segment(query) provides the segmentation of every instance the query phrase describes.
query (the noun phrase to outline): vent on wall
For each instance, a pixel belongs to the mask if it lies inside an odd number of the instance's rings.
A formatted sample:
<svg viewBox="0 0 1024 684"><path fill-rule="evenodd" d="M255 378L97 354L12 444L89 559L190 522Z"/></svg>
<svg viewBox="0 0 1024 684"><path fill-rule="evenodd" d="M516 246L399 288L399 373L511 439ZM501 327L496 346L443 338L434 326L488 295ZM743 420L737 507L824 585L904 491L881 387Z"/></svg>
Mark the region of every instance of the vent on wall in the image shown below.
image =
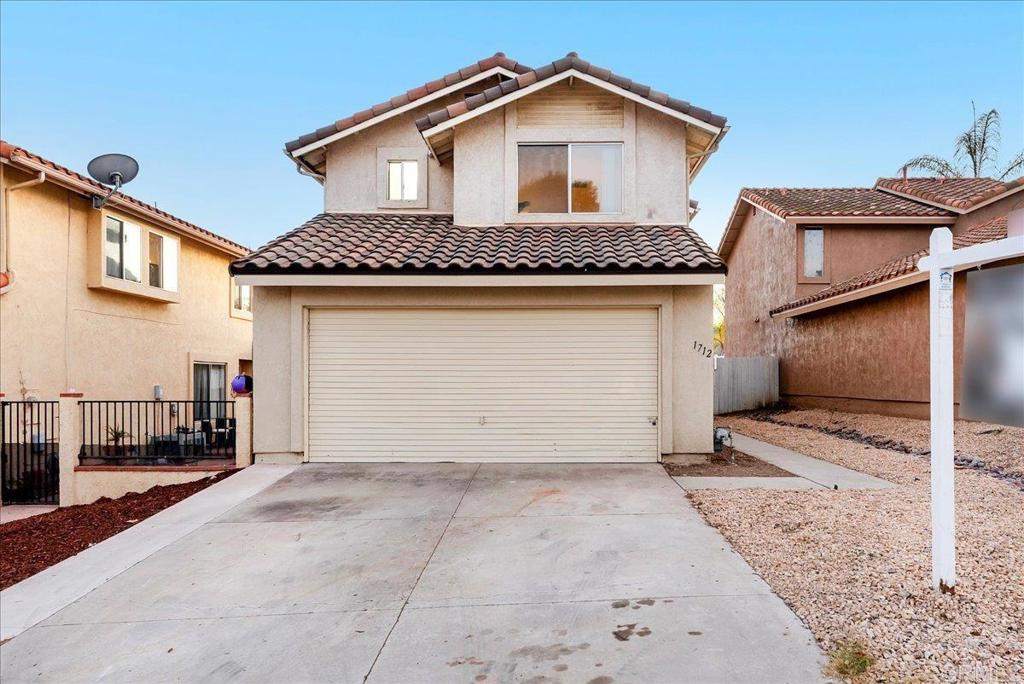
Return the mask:
<svg viewBox="0 0 1024 684"><path fill-rule="evenodd" d="M523 98L517 105L517 123L519 127L563 127L622 128L624 99L608 91L577 79L571 83L567 79Z"/></svg>

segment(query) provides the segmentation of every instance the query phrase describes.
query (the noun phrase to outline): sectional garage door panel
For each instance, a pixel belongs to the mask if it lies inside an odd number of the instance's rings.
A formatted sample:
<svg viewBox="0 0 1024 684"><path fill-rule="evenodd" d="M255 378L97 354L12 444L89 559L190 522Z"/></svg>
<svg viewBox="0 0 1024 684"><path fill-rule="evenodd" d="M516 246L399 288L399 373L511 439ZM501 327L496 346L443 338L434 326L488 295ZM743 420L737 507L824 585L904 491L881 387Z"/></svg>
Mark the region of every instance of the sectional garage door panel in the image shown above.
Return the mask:
<svg viewBox="0 0 1024 684"><path fill-rule="evenodd" d="M626 308L568 308L564 309L443 309L311 310L309 321L309 456L311 461L653 461L658 459L658 322L656 309Z"/></svg>

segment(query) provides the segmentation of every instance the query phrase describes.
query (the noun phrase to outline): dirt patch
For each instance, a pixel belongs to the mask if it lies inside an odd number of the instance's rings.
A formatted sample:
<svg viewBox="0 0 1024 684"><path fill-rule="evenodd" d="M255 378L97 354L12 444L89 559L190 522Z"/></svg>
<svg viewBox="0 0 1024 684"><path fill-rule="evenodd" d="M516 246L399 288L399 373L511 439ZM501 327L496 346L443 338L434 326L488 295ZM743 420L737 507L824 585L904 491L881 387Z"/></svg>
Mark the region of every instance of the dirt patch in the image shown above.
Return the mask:
<svg viewBox="0 0 1024 684"><path fill-rule="evenodd" d="M680 464L667 463L663 466L670 476L703 476L726 477L793 477L793 474L745 453L727 446L723 446L722 451L709 456L706 462L695 464Z"/></svg>
<svg viewBox="0 0 1024 684"><path fill-rule="evenodd" d="M723 416L721 420L727 424L727 418L741 418L811 430L868 446L927 458L929 454L930 426L927 420L814 409L795 410L779 408ZM955 464L959 467L978 470L1008 482L1024 490L1024 429L966 420L955 420L954 425Z"/></svg>
<svg viewBox="0 0 1024 684"><path fill-rule="evenodd" d="M143 493L131 493L117 499L103 498L91 504L66 507L44 514L0 525L0 589L4 589L23 580L112 536L232 474L235 471L226 471L210 477L187 483L153 487Z"/></svg>

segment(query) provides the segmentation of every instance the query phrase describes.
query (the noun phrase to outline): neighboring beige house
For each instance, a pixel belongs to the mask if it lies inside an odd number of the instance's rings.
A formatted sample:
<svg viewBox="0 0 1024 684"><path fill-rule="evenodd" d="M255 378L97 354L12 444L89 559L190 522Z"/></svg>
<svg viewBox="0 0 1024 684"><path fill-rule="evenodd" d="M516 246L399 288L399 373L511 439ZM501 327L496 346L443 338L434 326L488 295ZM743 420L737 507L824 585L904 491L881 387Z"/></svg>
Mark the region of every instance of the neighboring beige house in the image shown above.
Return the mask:
<svg viewBox="0 0 1024 684"><path fill-rule="evenodd" d="M1024 206L1024 178L1005 182L987 178L909 178L880 178L872 188L743 188L718 249L733 274L726 291L726 356L776 356L779 360L780 397L792 405L928 418L929 412L928 273L917 270L918 260L926 254L931 230L942 225L951 228L957 248L1007 237L1008 215ZM965 314L970 275L962 271L955 278L955 396L960 397ZM1007 260L975 266L990 269L1008 265Z"/></svg>
<svg viewBox="0 0 1024 684"><path fill-rule="evenodd" d="M245 247L126 195L115 193L101 210L92 208L91 196L107 194L107 188L82 175L7 142L0 142L0 178L3 224L0 233L0 391L5 402L54 401L63 393L81 394L80 400L216 402L230 399L230 380L240 371L251 372L252 315L248 288L234 284L227 268L231 261L249 253ZM108 428L138 433L117 439L118 452L136 454L163 440L177 439L175 427L188 418L188 429L214 435L217 420L200 406L193 417L190 405L175 412L176 426L153 424L159 411L149 408L149 424L142 424L147 411L133 404L128 414L95 419L93 442L109 441ZM4 412L4 491L7 498L16 479L33 475L14 455L27 430L31 439L56 440L56 430L47 430L38 417L43 408L31 411L6 404ZM157 484L204 476L193 464L193 474L137 475L68 497L62 490L61 502L82 502L99 494L116 494ZM82 450L84 470L98 462L109 471L125 460L137 468L139 459L87 459L98 452L114 455L109 446L86 446ZM193 444L206 438L181 436ZM62 473L61 490L70 487ZM225 435L234 424L219 428Z"/></svg>
<svg viewBox="0 0 1024 684"><path fill-rule="evenodd" d="M590 64L573 54L534 70L499 53L287 144L286 151L303 172L324 184L324 212L231 266L239 281L254 286L255 454L262 461L656 461L673 452L706 452L712 450L712 286L725 279L724 263L689 227L691 182L726 133L726 119Z"/></svg>
<svg viewBox="0 0 1024 684"><path fill-rule="evenodd" d="M230 261L248 253L245 247L125 195L117 194L101 210L91 208L90 196L107 190L88 178L5 142L0 144L4 220L0 267L5 281L0 300L1 355L0 389L8 399L35 397L49 400L70 389L93 399L152 399L157 384L167 399L216 398L196 395L195 378L213 373L215 396L227 399L224 381L251 367L252 316L248 293L240 294L227 269Z"/></svg>

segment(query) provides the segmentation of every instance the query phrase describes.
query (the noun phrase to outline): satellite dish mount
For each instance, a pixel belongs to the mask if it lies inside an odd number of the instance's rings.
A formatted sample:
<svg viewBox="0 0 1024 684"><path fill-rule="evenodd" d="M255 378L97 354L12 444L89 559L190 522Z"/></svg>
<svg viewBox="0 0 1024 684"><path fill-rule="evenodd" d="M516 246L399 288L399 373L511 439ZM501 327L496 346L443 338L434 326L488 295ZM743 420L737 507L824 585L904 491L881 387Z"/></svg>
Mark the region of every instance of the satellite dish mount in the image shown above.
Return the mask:
<svg viewBox="0 0 1024 684"><path fill-rule="evenodd" d="M92 206L96 209L102 208L114 193L118 192L122 186L135 178L139 171L139 165L137 161L129 156L121 154L106 154L97 157L90 161L87 168L90 176L99 183L111 187L105 196L92 195Z"/></svg>

